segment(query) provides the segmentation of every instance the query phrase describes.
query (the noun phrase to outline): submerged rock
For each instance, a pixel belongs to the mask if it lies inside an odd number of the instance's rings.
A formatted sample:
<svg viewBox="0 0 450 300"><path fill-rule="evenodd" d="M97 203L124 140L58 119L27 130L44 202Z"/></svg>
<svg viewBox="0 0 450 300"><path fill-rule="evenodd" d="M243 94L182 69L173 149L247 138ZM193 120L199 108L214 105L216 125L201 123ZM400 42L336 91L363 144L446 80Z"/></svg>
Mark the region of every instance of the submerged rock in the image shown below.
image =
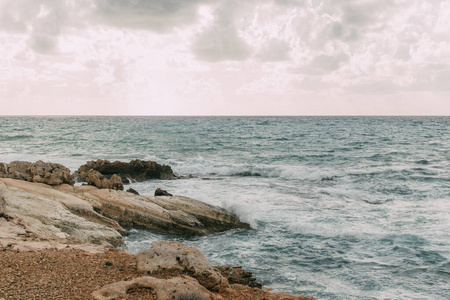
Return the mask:
<svg viewBox="0 0 450 300"><path fill-rule="evenodd" d="M92 169L99 172L103 175L108 178L114 174L119 175L124 183L129 183L129 179L131 179L140 182L151 179L176 179L170 166L162 165L152 161L144 161L136 159L131 161L128 163L119 161L111 162L107 160L88 161L85 165L80 166L78 170L75 172L75 176L81 181L86 181L88 176L88 172Z"/></svg>
<svg viewBox="0 0 450 300"><path fill-rule="evenodd" d="M73 185L75 181L74 180L69 169L61 164L53 163L46 163L40 160L34 163L22 161L14 161L8 164L0 163L0 178L9 178L23 180L25 181L43 183L53 185L68 184Z"/></svg>
<svg viewBox="0 0 450 300"><path fill-rule="evenodd" d="M163 190L159 188L158 187L155 191L154 196L174 196L170 193L169 193L165 190Z"/></svg>

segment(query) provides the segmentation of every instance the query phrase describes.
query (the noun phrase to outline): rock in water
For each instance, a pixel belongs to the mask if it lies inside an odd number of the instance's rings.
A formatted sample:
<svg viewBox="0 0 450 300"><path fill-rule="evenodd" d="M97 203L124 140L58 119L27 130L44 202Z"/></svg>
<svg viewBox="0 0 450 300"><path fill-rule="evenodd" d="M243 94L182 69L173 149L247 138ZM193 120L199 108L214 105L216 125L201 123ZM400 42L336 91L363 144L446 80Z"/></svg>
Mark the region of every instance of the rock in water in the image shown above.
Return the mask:
<svg viewBox="0 0 450 300"><path fill-rule="evenodd" d="M74 180L69 169L61 164L51 163L46 163L40 160L34 163L21 161L13 161L6 166L6 176L5 173L5 164L1 164L0 169L0 177L16 179L53 185L68 184L73 185L75 181Z"/></svg>
<svg viewBox="0 0 450 300"><path fill-rule="evenodd" d="M114 174L109 179L104 176L99 172L91 169L88 173L88 176L86 180L89 185L91 185L95 186L100 189L107 189L122 190L124 189L122 180L121 179L118 175Z"/></svg>
<svg viewBox="0 0 450 300"><path fill-rule="evenodd" d="M183 274L188 275L198 280L198 282L208 290L217 290L229 287L228 281L217 271L211 265L202 252L196 249L179 242L157 241L148 249L139 253L136 255L138 271L148 274L154 274L163 273L168 271L179 275Z"/></svg>
<svg viewBox="0 0 450 300"><path fill-rule="evenodd" d="M174 196L170 193L169 193L165 190L163 190L159 188L158 187L155 191L154 196Z"/></svg>
<svg viewBox="0 0 450 300"><path fill-rule="evenodd" d="M80 166L78 170L75 172L75 176L81 181L86 181L90 169L100 172L103 175L108 178L114 174L119 175L124 183L129 183L129 178L140 182L151 179L176 179L170 166L162 165L152 161L144 161L136 159L138 160L133 160L128 163L119 161L111 162L107 160L88 161L85 165Z"/></svg>

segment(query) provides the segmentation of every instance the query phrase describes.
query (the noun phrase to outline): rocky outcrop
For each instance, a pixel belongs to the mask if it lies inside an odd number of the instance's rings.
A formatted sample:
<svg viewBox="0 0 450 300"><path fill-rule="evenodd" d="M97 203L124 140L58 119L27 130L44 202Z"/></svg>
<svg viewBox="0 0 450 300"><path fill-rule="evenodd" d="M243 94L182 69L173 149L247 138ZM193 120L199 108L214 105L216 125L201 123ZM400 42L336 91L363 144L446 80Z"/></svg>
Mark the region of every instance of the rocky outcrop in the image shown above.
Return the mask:
<svg viewBox="0 0 450 300"><path fill-rule="evenodd" d="M136 255L138 271L149 275L169 272L175 275L188 275L196 279L203 286L208 290L215 291L229 287L228 281L217 271L215 270L203 254L203 253L196 249L179 242L157 241L148 249L139 253Z"/></svg>
<svg viewBox="0 0 450 300"><path fill-rule="evenodd" d="M51 163L46 163L40 160L34 163L21 161L14 161L8 164L0 163L0 178L9 178L22 180L31 182L46 183L44 184L55 185L66 184L73 185L75 181L74 180L69 169L61 164Z"/></svg>
<svg viewBox="0 0 450 300"><path fill-rule="evenodd" d="M217 271L224 277L228 280L229 284L238 284L245 285L251 287L258 288L262 288L262 283L256 282L256 280L253 276L252 272L249 272L242 269L242 267L232 267L225 265L221 265L223 266L217 266L213 268Z"/></svg>
<svg viewBox="0 0 450 300"><path fill-rule="evenodd" d="M154 196L173 196L172 194L167 192L166 190L162 190L161 188L157 188L155 191Z"/></svg>
<svg viewBox="0 0 450 300"><path fill-rule="evenodd" d="M129 179L131 179L140 182L151 179L174 179L175 177L170 166L162 165L152 161L144 161L136 159L129 162L130 163L117 161L113 162L106 160L89 161L84 165L80 166L78 170L75 172L75 176L81 181L85 181L88 177L88 172L92 169L99 172L108 178L114 174L119 175L124 183L129 183Z"/></svg>
<svg viewBox="0 0 450 300"><path fill-rule="evenodd" d="M95 186L100 189L106 189L123 190L124 188L123 183L121 179L118 175L114 174L108 179L99 172L92 169L88 171L88 175L86 180L89 185L91 185Z"/></svg>

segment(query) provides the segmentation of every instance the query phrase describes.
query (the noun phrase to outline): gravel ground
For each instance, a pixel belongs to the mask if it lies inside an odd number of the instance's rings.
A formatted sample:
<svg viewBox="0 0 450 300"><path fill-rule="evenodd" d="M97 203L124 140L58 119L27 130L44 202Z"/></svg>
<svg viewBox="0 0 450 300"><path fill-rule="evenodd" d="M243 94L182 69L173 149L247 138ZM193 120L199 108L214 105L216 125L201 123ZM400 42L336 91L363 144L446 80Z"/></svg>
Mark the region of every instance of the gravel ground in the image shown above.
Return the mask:
<svg viewBox="0 0 450 300"><path fill-rule="evenodd" d="M93 254L79 250L70 249L60 250L47 250L35 252L18 252L7 248L0 250L0 298L11 299L92 299L91 293L96 290L108 284L119 281L132 279L141 275L136 271L136 263L133 255L116 250L112 250L98 254ZM151 289L139 289L130 292L126 299L157 299Z"/></svg>

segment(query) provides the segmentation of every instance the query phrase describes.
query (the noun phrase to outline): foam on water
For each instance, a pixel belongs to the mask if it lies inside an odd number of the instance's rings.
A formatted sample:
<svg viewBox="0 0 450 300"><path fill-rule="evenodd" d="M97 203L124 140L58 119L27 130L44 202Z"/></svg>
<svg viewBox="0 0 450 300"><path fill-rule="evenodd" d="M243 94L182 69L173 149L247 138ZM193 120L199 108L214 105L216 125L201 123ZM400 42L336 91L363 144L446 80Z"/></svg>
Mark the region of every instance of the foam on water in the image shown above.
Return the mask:
<svg viewBox="0 0 450 300"><path fill-rule="evenodd" d="M88 160L103 159L128 161L132 159L144 159L170 165L176 174L196 176L190 179L167 181L158 180L128 184L144 195L152 195L157 187L231 210L252 226L252 230L233 230L202 237L190 237L159 234L133 229L127 240L129 251L136 252L147 248L158 239L181 241L198 248L215 264L240 265L254 273L257 278L276 290L314 296L318 299L447 299L450 292L450 138L450 118L306 117L49 117L32 118L20 117L0 117L0 161L26 160L31 161L41 160L61 163L74 170Z"/></svg>

